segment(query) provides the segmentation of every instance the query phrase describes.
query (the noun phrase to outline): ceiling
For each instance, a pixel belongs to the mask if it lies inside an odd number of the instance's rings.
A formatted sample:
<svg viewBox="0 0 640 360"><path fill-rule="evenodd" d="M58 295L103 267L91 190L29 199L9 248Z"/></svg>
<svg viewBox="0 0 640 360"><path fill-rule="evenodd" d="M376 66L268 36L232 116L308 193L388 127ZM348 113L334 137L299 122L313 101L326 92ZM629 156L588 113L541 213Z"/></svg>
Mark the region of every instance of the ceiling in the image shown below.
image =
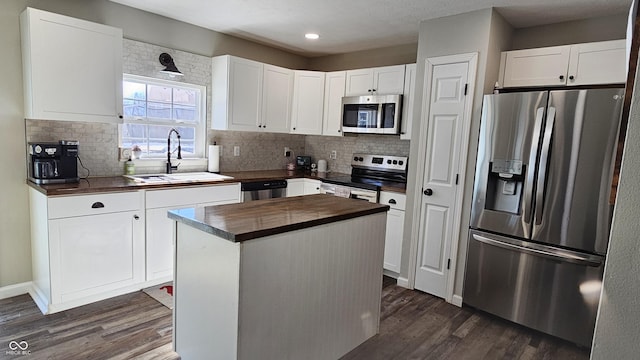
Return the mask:
<svg viewBox="0 0 640 360"><path fill-rule="evenodd" d="M519 28L624 13L628 12L632 0L179 0L110 0L115 2L220 32L282 49L309 57L371 49L418 42L419 21L495 7L512 26ZM304 34L309 32L319 33L320 39L311 41L304 38Z"/></svg>

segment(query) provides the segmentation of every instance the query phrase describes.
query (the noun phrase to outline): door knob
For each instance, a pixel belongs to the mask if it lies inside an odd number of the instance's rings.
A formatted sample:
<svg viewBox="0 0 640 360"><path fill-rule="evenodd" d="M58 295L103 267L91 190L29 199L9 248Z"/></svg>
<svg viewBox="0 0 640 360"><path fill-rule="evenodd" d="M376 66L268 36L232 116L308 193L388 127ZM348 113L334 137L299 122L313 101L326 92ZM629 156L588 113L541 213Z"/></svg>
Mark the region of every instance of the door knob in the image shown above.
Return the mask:
<svg viewBox="0 0 640 360"><path fill-rule="evenodd" d="M431 196L433 194L433 190L429 188L428 188L423 191L424 195Z"/></svg>

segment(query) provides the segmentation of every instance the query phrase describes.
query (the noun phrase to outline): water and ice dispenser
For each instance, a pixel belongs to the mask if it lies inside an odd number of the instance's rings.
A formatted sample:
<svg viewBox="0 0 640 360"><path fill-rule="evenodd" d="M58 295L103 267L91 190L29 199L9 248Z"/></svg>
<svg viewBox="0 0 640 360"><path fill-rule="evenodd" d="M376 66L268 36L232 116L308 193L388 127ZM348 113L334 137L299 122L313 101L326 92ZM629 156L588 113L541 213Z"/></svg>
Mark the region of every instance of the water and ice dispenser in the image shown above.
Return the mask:
<svg viewBox="0 0 640 360"><path fill-rule="evenodd" d="M516 215L520 213L523 191L523 187L525 180L525 166L520 160L499 160L495 159L490 162L487 183L485 209L512 213Z"/></svg>

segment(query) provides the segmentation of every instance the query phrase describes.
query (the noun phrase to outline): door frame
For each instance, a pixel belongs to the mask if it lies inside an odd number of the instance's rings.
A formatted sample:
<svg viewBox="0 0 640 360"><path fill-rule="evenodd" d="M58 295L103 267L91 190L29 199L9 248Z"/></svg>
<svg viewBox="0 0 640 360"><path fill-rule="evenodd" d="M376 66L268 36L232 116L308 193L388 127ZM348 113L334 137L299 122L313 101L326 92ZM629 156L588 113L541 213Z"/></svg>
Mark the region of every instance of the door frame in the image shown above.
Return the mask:
<svg viewBox="0 0 640 360"><path fill-rule="evenodd" d="M461 225L463 198L469 147L469 140L475 92L478 57L478 52L460 54L426 58L425 63L425 72L423 86L423 93L419 134L419 139L427 139L428 125L430 111L432 78L434 66L465 62L469 64L467 81L468 85L465 106L462 132L460 146L460 160L458 166L459 181L456 193L455 207L448 258L451 259L450 270L447 274L446 296L444 300L458 306L462 306L462 297L453 297L459 242L461 231ZM414 193L419 201L414 201L413 206L411 230L408 279L408 285L414 289L416 273L418 269L417 259L419 251L420 237L420 226L422 217L421 208L422 187L424 183L424 175L427 146L426 141L420 141L417 157L416 178Z"/></svg>

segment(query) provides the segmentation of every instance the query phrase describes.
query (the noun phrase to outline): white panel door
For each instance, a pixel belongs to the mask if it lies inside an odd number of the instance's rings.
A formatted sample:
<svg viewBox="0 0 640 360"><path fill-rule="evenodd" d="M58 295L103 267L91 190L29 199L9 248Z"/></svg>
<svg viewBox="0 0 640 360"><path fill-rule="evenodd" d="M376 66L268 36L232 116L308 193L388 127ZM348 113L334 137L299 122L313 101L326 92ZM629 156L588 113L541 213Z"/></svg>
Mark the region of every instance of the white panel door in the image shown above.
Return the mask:
<svg viewBox="0 0 640 360"><path fill-rule="evenodd" d="M456 180L460 165L460 156L465 123L465 107L471 105L471 101L467 102L464 85L468 83L470 63L466 61L433 66L430 87L429 107L428 122L428 131L423 179L423 193L421 197L419 240L415 281L415 288L443 298L447 295L448 271L448 262L453 228L455 224L457 188Z"/></svg>
<svg viewBox="0 0 640 360"><path fill-rule="evenodd" d="M338 136L342 136L341 126L342 120L342 97L345 96L346 76L346 72L344 71L326 73L324 100L323 123L323 130L322 135Z"/></svg>
<svg viewBox="0 0 640 360"><path fill-rule="evenodd" d="M374 74L373 69L368 68L364 69L350 70L346 71L346 75L345 96L358 96L371 94L373 92Z"/></svg>
<svg viewBox="0 0 640 360"><path fill-rule="evenodd" d="M297 134L314 135L321 135L323 128L323 119L325 76L324 72L310 71L295 71L294 81L293 104L293 108L291 118L291 133Z"/></svg>
<svg viewBox="0 0 640 360"><path fill-rule="evenodd" d="M262 100L263 64L257 62L239 58L230 57L229 94L229 115L228 129L232 130L255 131L259 130L258 125L260 121Z"/></svg>
<svg viewBox="0 0 640 360"><path fill-rule="evenodd" d="M374 81L373 85L374 87L373 91L375 95L398 94L402 94L404 90L405 76L405 65L397 65L393 66L389 66L376 68L374 70Z"/></svg>
<svg viewBox="0 0 640 360"><path fill-rule="evenodd" d="M113 290L144 281L144 221L138 215L138 211L129 211L106 214L55 219L49 222L50 249L52 262L51 268L52 296L53 302L63 302Z"/></svg>
<svg viewBox="0 0 640 360"><path fill-rule="evenodd" d="M625 40L614 40L601 42L572 45L568 71L568 85L610 84L615 83L626 83L626 47Z"/></svg>
<svg viewBox="0 0 640 360"><path fill-rule="evenodd" d="M264 64L264 75L262 97L262 120L259 125L264 131L273 132L289 133L293 92L293 71L285 68Z"/></svg>
<svg viewBox="0 0 640 360"><path fill-rule="evenodd" d="M557 86L566 85L567 81L567 72L571 46L567 45L565 46L559 46L531 49L511 51L506 52L504 72L504 87L545 86Z"/></svg>

